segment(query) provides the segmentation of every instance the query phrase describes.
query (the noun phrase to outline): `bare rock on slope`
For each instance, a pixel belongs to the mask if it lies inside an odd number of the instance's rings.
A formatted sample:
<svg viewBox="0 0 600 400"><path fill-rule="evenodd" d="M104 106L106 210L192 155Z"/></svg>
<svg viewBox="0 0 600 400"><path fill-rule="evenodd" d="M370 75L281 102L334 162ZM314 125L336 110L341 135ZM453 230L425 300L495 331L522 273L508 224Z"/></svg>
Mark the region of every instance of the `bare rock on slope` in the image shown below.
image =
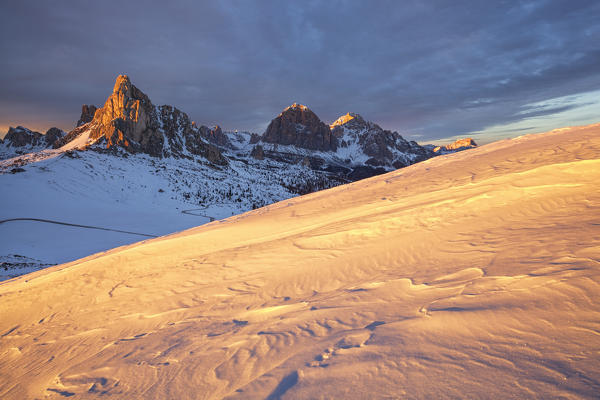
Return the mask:
<svg viewBox="0 0 600 400"><path fill-rule="evenodd" d="M82 104L82 109L80 118L77 122L76 127L83 125L92 121L94 117L97 107L94 105L88 105L84 104L83 106Z"/></svg>
<svg viewBox="0 0 600 400"><path fill-rule="evenodd" d="M67 134L65 132L59 128L53 127L49 129L48 130L44 136L47 148L53 147L54 143L55 143Z"/></svg>
<svg viewBox="0 0 600 400"><path fill-rule="evenodd" d="M203 138L209 142L217 146L231 148L232 145L227 135L224 133L219 125L216 125L213 129L209 128L205 126L198 127L198 131ZM191 123L195 126L195 123Z"/></svg>
<svg viewBox="0 0 600 400"><path fill-rule="evenodd" d="M251 154L250 154L252 158L259 160L263 160L264 158L264 150L262 146L260 145L255 145L252 149Z"/></svg>
<svg viewBox="0 0 600 400"><path fill-rule="evenodd" d="M331 151L335 151L338 145L336 137L332 134L330 128L319 119L317 115L306 106L295 103L283 110L276 118L272 120L262 137L263 142L285 145L293 145L298 147L312 150Z"/></svg>

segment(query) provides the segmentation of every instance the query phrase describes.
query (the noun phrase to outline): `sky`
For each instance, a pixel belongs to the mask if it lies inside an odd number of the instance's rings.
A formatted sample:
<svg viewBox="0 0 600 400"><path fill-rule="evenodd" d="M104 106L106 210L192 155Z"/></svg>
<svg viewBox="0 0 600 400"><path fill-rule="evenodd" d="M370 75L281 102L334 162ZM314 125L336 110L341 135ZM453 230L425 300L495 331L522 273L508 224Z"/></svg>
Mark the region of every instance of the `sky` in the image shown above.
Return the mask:
<svg viewBox="0 0 600 400"><path fill-rule="evenodd" d="M125 74L158 105L173 104L200 124L221 126L226 130L245 130L260 133L283 108L297 101L308 106L328 124L349 111L421 143L470 136L484 142L571 125L583 125L600 121L600 2L581 0L484 1L479 0L327 1L119 1L37 1L21 0L0 4L0 136L11 126L22 125L43 132L52 126L71 131L79 117L82 104L102 105L111 92L116 76Z"/></svg>

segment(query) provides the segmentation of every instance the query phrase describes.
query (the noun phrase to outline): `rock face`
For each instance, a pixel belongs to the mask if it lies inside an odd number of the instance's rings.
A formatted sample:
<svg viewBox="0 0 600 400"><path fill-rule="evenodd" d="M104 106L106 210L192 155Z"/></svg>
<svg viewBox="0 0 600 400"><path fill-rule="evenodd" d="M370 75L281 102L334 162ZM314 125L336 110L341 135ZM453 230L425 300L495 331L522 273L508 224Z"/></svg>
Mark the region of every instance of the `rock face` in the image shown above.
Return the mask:
<svg viewBox="0 0 600 400"><path fill-rule="evenodd" d="M231 148L232 145L227 135L222 131L221 127L217 125L212 129L205 126L201 126L198 130L201 136L209 142L217 146ZM195 123L191 123L194 125L195 127Z"/></svg>
<svg viewBox="0 0 600 400"><path fill-rule="evenodd" d="M38 132L30 130L22 126L17 126L16 128L10 127L7 133L4 138L4 144L8 147L32 147L45 146L45 141L42 134Z"/></svg>
<svg viewBox="0 0 600 400"><path fill-rule="evenodd" d="M102 108L96 110L93 119L86 128L89 132L89 138L91 142L104 145L107 149L116 146L133 153L140 152L159 157L190 157L194 155L200 155L217 164L225 164L226 160L215 147L205 142L202 138L200 131L210 128L195 126L186 114L174 107L167 105L155 107L144 93L132 84L127 75L120 75L116 80L113 91Z"/></svg>
<svg viewBox="0 0 600 400"><path fill-rule="evenodd" d="M263 160L264 158L264 150L262 146L260 145L255 145L252 149L252 150L250 154L251 157L258 160Z"/></svg>
<svg viewBox="0 0 600 400"><path fill-rule="evenodd" d="M55 127L51 128L44 134L29 129L22 126L15 127L17 128L10 127L4 139L0 141L0 159L4 159L11 158L18 155L23 154L40 151L53 147L54 143L59 142L64 137L65 132Z"/></svg>
<svg viewBox="0 0 600 400"><path fill-rule="evenodd" d="M262 142L284 145L292 145L305 149L325 151L335 151L337 148L337 139L331 132L330 128L319 119L308 107L295 103L286 109L274 119L270 123L262 137Z"/></svg>
<svg viewBox="0 0 600 400"><path fill-rule="evenodd" d="M433 152L412 141L405 140L399 133L382 129L379 125L365 120L358 114L350 113L342 116L329 126L324 124L308 107L294 103L273 119L264 134L260 137L251 136L250 144L262 143L260 150L254 147L252 157L263 157L287 163L299 163L314 170L325 170L339 178L352 181L410 165L434 156ZM307 153L306 150L319 150L319 153ZM284 148L278 147L280 145L293 146Z"/></svg>
<svg viewBox="0 0 600 400"><path fill-rule="evenodd" d="M452 143L448 145L442 146L438 146L433 148L433 152L437 154L444 154L451 153L468 149L477 147L477 145L472 138L462 138L464 139L459 139Z"/></svg>
<svg viewBox="0 0 600 400"><path fill-rule="evenodd" d="M49 129L45 135L21 126L15 127L17 128L10 127L4 139L3 144L8 148L25 148L29 150L36 149L51 148L54 143L65 135L65 132L55 127Z"/></svg>
<svg viewBox="0 0 600 400"><path fill-rule="evenodd" d="M431 152L414 142L405 140L399 133L383 129L378 125L372 122L366 121L358 114L354 113L348 113L335 121L331 126L333 135L338 138L341 148L346 148L354 146L358 146L368 158L365 163L372 166L390 167L399 168L424 160L432 156Z"/></svg>
<svg viewBox="0 0 600 400"><path fill-rule="evenodd" d="M82 107L81 115L79 120L77 122L76 127L83 125L92 121L94 117L97 107L93 105L85 105L85 103Z"/></svg>
<svg viewBox="0 0 600 400"><path fill-rule="evenodd" d="M53 147L54 143L55 143L67 134L59 128L53 127L48 130L44 136L44 138L46 143L46 147Z"/></svg>

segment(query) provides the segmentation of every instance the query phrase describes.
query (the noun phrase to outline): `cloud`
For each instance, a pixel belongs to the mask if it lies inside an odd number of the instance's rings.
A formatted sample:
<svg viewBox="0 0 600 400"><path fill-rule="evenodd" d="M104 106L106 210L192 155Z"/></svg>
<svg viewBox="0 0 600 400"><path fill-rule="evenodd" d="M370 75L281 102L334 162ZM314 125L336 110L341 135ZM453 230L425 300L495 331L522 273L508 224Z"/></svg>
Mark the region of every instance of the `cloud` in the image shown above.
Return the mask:
<svg viewBox="0 0 600 400"><path fill-rule="evenodd" d="M82 103L103 104L118 74L124 73L157 104L172 104L188 113L197 123L220 124L226 129L242 129L261 132L273 117L294 100L308 105L323 119L330 122L347 111L357 112L387 128L432 139L473 132L528 117L519 113L525 105L600 88L600 54L595 39L600 36L600 27L594 17L600 14L600 3L593 1L528 1L493 3L474 1L379 1L375 3L352 1L304 2L188 1L164 2L118 1L54 3L25 0L4 5L0 23L2 57L0 61L0 125L21 124L44 130L52 123L69 130L76 121ZM569 111L559 108L544 110L549 114Z"/></svg>

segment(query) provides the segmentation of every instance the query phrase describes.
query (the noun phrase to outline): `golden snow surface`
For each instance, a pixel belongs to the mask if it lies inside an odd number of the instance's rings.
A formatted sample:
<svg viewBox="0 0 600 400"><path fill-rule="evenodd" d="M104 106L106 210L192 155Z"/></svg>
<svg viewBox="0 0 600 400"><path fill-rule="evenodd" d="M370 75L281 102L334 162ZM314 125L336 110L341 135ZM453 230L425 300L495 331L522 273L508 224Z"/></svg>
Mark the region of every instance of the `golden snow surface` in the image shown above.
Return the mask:
<svg viewBox="0 0 600 400"><path fill-rule="evenodd" d="M0 283L0 399L95 398L154 399L290 399L597 398L600 389L600 123L505 140L460 153L442 156L384 175L294 199L172 235L116 249Z"/></svg>

